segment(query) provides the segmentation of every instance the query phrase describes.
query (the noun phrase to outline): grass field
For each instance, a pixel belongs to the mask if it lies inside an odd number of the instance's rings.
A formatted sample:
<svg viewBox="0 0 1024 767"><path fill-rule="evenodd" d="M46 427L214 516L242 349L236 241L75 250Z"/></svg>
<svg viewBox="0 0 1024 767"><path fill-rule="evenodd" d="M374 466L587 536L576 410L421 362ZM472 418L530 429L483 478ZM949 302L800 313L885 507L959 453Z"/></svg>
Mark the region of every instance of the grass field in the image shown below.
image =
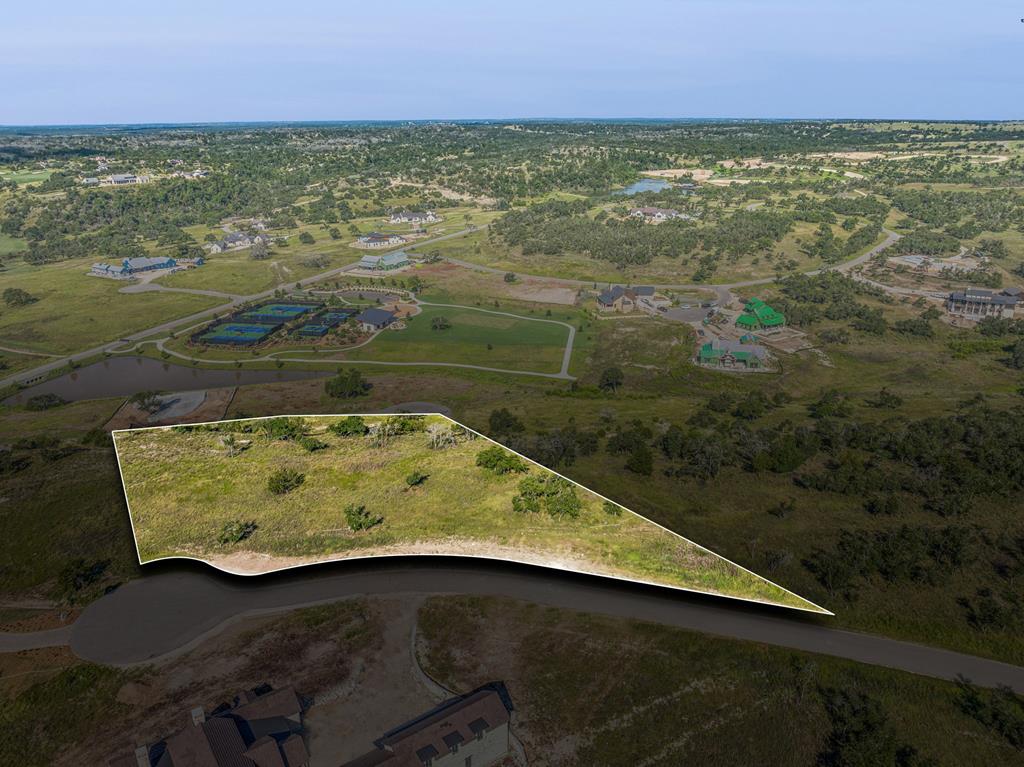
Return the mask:
<svg viewBox="0 0 1024 767"><path fill-rule="evenodd" d="M0 233L0 257L7 256L21 252L27 249L28 245L24 239L10 236L6 234Z"/></svg>
<svg viewBox="0 0 1024 767"><path fill-rule="evenodd" d="M579 488L573 491L580 501L578 516L513 511L511 498L519 492L520 474L499 475L475 465L476 455L495 443L464 437L447 449L430 449L428 435L420 430L394 437L386 446L376 446L371 436L339 437L326 430L338 418L305 418L304 430L327 445L311 453L293 441L274 439L263 433L261 421L233 422L237 438L253 441L241 454L229 455L218 431L155 429L116 432L115 441L142 562L169 556L192 556L235 571L257 572L324 559L391 553L462 553L507 558L809 608L807 603L625 510L607 511L599 497ZM304 474L305 482L284 495L274 495L268 488L268 477L282 466ZM384 520L364 531L351 530L342 511L348 504L359 504ZM222 543L221 533L227 524L252 521L256 531L239 542ZM420 427L449 428L450 422L438 415L421 420ZM426 475L425 481L410 488L405 478L415 471ZM547 471L533 464L529 475L550 476ZM367 424L378 426L384 419L367 418Z"/></svg>
<svg viewBox="0 0 1024 767"><path fill-rule="evenodd" d="M123 294L117 291L125 286L124 282L88 276L87 271L92 259L76 259L43 266L16 265L0 274L0 292L9 287L25 290L39 300L23 307L5 307L0 315L0 344L28 350L61 353L77 351L160 323L223 303L222 298L176 293Z"/></svg>
<svg viewBox="0 0 1024 767"><path fill-rule="evenodd" d="M345 358L390 361L450 362L543 372L558 372L569 330L562 325L525 318L521 319L474 309L424 306L422 312L411 319L404 330L382 332L367 346L345 353ZM432 322L439 317L446 318L452 326L445 330L432 330Z"/></svg>
<svg viewBox="0 0 1024 767"><path fill-rule="evenodd" d="M36 170L4 171L0 171L0 180L9 181L13 181L20 185L36 183L47 179L54 171L46 169L35 169Z"/></svg>

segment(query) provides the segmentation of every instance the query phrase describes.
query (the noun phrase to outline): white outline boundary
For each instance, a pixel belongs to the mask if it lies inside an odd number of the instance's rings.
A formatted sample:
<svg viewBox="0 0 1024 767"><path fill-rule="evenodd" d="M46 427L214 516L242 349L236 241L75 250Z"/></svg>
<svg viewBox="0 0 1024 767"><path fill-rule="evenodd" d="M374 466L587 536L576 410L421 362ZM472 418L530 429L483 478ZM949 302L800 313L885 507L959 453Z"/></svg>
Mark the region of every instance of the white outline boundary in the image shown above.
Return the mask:
<svg viewBox="0 0 1024 767"><path fill-rule="evenodd" d="M671 530L559 473L442 413L436 412L421 413L392 412L388 413L329 413L262 416L112 430L111 435L138 559L140 566L166 560L184 560L201 562L216 570L237 576L252 577L334 562L413 557L453 557L515 563L548 569L560 569L552 565L533 561L473 554L382 554L328 558L276 568L259 573L233 571L199 557L175 555L142 560L129 500L116 435L153 430L168 430L180 426L200 426L216 424L259 421L283 417L316 419L355 416L369 418L382 418L400 416L432 416L441 418L513 454L546 472L552 473L584 491L618 507L646 522L768 584L810 605L813 609L760 599L733 595L641 579L595 572L570 567L565 569L584 575L652 586L686 592L830 616L835 614L788 589Z"/></svg>

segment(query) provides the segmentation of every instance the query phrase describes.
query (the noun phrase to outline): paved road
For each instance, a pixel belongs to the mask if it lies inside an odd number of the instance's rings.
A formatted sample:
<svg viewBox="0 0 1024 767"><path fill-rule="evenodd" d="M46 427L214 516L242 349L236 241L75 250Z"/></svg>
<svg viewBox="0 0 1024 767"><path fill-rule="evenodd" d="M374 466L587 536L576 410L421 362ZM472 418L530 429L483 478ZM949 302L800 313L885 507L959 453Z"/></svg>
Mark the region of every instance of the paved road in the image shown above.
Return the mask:
<svg viewBox="0 0 1024 767"><path fill-rule="evenodd" d="M427 561L412 558L319 566L301 573L243 578L224 576L186 562L147 567L149 574L126 585L88 606L71 628L71 649L82 658L107 664L131 665L174 656L191 648L241 618L364 595L419 594L499 595L549 606L586 611L618 618L637 619L710 634L819 653L947 680L961 674L982 686L1005 684L1024 694L1024 668L1004 663L912 643L831 628L826 618L721 598L708 597L526 566L443 558Z"/></svg>

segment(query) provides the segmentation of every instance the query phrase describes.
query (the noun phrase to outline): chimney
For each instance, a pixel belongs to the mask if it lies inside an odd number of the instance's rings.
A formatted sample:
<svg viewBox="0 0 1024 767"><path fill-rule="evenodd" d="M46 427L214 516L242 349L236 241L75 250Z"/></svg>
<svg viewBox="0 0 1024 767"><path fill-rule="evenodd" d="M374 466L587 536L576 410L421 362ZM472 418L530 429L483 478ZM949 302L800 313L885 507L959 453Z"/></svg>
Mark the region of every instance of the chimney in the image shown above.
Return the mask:
<svg viewBox="0 0 1024 767"><path fill-rule="evenodd" d="M206 718L204 709L200 706L192 709L190 713L193 726L199 726L203 724Z"/></svg>
<svg viewBox="0 0 1024 767"><path fill-rule="evenodd" d="M151 767L151 764L149 756L149 751L148 747L144 745L140 745L135 750L135 756L138 767Z"/></svg>

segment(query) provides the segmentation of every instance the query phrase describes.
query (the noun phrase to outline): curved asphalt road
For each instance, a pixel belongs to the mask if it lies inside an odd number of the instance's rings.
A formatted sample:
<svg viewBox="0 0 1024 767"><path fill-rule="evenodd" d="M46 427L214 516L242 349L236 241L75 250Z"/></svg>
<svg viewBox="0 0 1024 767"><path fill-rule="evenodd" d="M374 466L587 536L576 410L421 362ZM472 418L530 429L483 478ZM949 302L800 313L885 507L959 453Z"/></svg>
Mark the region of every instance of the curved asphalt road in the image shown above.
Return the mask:
<svg viewBox="0 0 1024 767"><path fill-rule="evenodd" d="M131 582L90 605L70 628L70 647L80 657L105 664L126 666L175 656L241 618L365 595L424 594L498 595L539 604L661 624L724 637L746 640L828 655L947 680L963 675L982 687L1004 684L1024 694L1024 668L1001 662L893 639L830 628L825 618L721 598L684 594L674 591L527 566L443 558L426 562L412 558L401 563L365 561L322 566L301 574L281 574L248 579L226 576L182 562L146 568L153 573Z"/></svg>

